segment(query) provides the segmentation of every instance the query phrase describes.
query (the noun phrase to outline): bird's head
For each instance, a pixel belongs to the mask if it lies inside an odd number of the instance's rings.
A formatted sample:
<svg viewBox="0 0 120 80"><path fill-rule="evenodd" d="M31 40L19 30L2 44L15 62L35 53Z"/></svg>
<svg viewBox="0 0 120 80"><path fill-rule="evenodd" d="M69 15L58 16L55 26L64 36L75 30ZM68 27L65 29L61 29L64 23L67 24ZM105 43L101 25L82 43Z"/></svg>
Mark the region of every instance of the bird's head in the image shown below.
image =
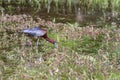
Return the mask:
<svg viewBox="0 0 120 80"><path fill-rule="evenodd" d="M55 42L54 44L55 48L58 48L58 44Z"/></svg>

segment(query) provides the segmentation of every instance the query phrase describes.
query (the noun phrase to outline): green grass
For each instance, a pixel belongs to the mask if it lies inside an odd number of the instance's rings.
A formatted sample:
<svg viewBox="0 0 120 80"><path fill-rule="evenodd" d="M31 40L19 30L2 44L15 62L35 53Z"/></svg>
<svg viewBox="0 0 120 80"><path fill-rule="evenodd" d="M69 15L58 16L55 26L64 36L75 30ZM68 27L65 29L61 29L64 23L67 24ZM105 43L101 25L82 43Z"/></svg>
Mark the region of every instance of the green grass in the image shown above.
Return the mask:
<svg viewBox="0 0 120 80"><path fill-rule="evenodd" d="M40 39L39 46L37 50L35 43L36 45L37 38L35 37L29 37L22 34L16 32L29 26L31 27L37 24L32 21L23 19L19 22L15 22L11 21L10 22L6 20L2 26L1 24L0 31L0 79L3 80L8 80L6 79L14 80L57 80L55 79L62 80L109 80L116 79L116 80L120 78L120 70L119 72L120 67L120 63L119 59L120 59L119 41L120 33L119 34L120 29L114 29L114 30L109 28L105 28L83 27L76 27L72 24L65 24L63 25L55 23L50 24L44 23L44 25L48 27L48 36L56 40L58 44L58 49L56 50L53 45L47 42L43 39ZM24 46L29 42L32 42L33 45ZM7 29L3 30L5 26ZM42 21L38 22L42 24Z"/></svg>

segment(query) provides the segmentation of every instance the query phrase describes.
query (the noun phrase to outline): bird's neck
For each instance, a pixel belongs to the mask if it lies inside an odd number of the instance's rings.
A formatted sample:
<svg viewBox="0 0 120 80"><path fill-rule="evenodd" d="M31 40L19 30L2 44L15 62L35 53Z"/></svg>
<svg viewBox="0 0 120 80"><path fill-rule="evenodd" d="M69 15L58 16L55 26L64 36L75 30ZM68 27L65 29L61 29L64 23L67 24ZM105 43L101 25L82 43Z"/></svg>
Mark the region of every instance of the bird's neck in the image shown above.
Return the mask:
<svg viewBox="0 0 120 80"><path fill-rule="evenodd" d="M45 38L46 40L47 41L51 43L54 44L56 42L54 40L47 37Z"/></svg>
<svg viewBox="0 0 120 80"><path fill-rule="evenodd" d="M53 39L48 38L47 34L43 35L45 36L42 36L45 40L53 44L56 43Z"/></svg>

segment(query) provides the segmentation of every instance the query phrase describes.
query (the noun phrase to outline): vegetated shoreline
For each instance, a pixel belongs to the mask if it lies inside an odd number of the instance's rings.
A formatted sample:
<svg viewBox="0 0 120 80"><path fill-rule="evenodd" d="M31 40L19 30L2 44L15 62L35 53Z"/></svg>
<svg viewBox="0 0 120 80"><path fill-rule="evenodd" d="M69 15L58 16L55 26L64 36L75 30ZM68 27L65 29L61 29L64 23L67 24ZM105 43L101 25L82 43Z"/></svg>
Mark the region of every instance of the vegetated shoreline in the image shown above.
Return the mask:
<svg viewBox="0 0 120 80"><path fill-rule="evenodd" d="M81 80L90 79L101 79L99 80L108 79L115 79L119 78L119 73L120 67L119 62L120 56L119 52L120 38L120 29L113 26L108 26L104 28L97 28L93 26L95 25L89 25L85 27L79 27L78 25L69 23L67 24L59 23L55 23L51 21L46 21L40 18L34 20L31 16L23 14L24 15L10 15L6 14L5 16L1 16L0 21L1 27L0 31L2 35L0 39L1 40L0 44L1 44L0 48L9 47L11 45L15 46L10 49L8 49L0 50L1 54L0 55L0 65L1 65L0 69L0 73L1 79L11 79L15 80L22 79L35 79L33 80L40 79L70 79L68 78L75 79L83 79ZM42 40L40 43L41 45L39 48L38 53L36 53L36 48L35 46L29 47L25 47L24 45L21 49L17 44L26 44L26 40L33 42L33 44L36 42L27 37L23 35L20 37L16 34L18 33L9 34L8 31L12 31L15 32L25 28L36 26L37 25L42 25L41 28L45 28L50 32L49 36L54 38L57 40L59 47L58 46L58 51L56 52L51 45Z"/></svg>

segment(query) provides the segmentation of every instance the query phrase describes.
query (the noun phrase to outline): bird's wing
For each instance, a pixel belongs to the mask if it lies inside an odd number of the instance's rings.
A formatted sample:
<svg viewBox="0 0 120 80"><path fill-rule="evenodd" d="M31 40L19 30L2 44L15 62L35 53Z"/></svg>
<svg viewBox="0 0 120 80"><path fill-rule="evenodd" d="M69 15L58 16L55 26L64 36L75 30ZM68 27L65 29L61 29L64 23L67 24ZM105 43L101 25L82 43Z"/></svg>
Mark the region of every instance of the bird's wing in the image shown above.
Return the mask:
<svg viewBox="0 0 120 80"><path fill-rule="evenodd" d="M22 32L30 35L37 36L44 36L42 35L46 34L46 32L42 30L38 27L33 27L35 28L31 28L22 30Z"/></svg>
<svg viewBox="0 0 120 80"><path fill-rule="evenodd" d="M38 36L42 36L46 34L46 32L41 30L37 30L35 32L37 37Z"/></svg>

